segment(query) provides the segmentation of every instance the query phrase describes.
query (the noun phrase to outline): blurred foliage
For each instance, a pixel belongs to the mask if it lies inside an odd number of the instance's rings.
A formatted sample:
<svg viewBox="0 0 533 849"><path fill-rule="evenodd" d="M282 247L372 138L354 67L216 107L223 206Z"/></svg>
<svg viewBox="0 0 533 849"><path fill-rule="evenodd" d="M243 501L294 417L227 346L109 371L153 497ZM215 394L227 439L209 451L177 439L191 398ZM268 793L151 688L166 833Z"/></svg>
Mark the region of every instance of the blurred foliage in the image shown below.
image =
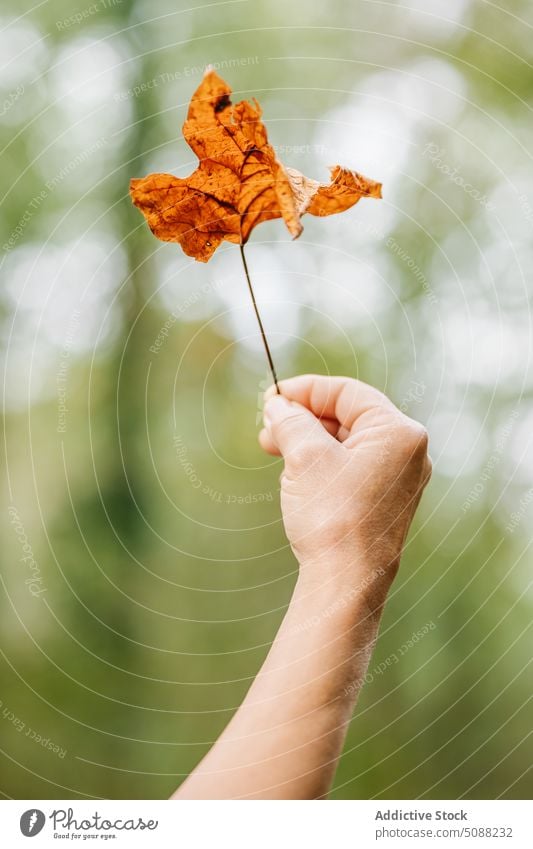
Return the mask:
<svg viewBox="0 0 533 849"><path fill-rule="evenodd" d="M352 374L375 384L429 428L436 473L418 514L337 775L334 798L524 798L531 793L530 559L527 546L531 477L530 281L533 186L531 167L531 4L512 0L502 8L483 2L368 2L222 2L204 7L157 0L108 0L87 5L48 0L20 16L20 5L8 0L2 4L1 160L3 178L0 319L5 398L1 541L1 792L12 798L167 797L211 745L236 709L265 656L290 597L296 570L281 527L277 492L280 463L262 455L257 444L261 392L268 385L263 356L235 246L223 246L207 266L191 263L176 246L157 243L128 199L128 180L154 169L185 175L195 159L180 135L188 101L206 64L217 63L239 97L259 97L272 141L286 162L319 179L337 160L384 182L385 200L324 221L308 218L302 238L293 244L279 221L260 227L248 247L249 263L281 376L306 371ZM434 625L403 655L400 648L429 622Z"/></svg>

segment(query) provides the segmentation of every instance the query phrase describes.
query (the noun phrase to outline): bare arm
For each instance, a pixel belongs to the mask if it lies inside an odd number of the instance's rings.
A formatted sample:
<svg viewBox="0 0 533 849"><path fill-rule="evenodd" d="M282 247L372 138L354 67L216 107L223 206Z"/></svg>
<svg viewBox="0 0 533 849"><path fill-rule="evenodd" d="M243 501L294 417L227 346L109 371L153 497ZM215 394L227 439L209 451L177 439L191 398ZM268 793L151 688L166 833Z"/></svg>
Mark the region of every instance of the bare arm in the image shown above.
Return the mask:
<svg viewBox="0 0 533 849"><path fill-rule="evenodd" d="M376 639L384 601L397 570L407 530L430 472L426 435L422 427L399 412L387 398L373 388L347 378L329 378L308 375L281 382L282 398L269 391L265 408L265 428L260 435L261 445L270 453L283 455L285 466L281 482L281 504L286 532L300 567L298 580L287 612L270 651L245 700L215 745L172 798L205 798L306 799L324 796L330 787L352 713Z"/></svg>

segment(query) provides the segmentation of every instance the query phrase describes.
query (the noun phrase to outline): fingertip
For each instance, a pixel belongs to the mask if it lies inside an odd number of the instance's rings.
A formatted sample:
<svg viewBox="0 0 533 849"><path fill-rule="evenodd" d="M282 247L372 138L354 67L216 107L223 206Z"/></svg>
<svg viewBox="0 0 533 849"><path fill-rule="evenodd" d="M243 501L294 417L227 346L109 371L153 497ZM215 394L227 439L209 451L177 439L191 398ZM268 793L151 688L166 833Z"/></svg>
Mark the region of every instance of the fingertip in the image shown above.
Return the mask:
<svg viewBox="0 0 533 849"><path fill-rule="evenodd" d="M265 427L259 432L258 439L259 443L261 447L265 452L274 456L280 456L280 452L279 450L273 441L271 436L269 432Z"/></svg>
<svg viewBox="0 0 533 849"><path fill-rule="evenodd" d="M277 389L275 385L271 384L264 393L263 397L265 402L270 398L278 394L279 394Z"/></svg>
<svg viewBox="0 0 533 849"><path fill-rule="evenodd" d="M275 417L287 415L295 405L294 403L290 401L283 395L275 393L265 400L263 412L263 416L265 420ZM265 421L268 427L269 421Z"/></svg>
<svg viewBox="0 0 533 849"><path fill-rule="evenodd" d="M283 396L291 400L291 393L296 390L302 383L307 381L310 379L310 375L298 375L291 378L287 378L282 380L278 380L277 385L271 384L264 393L264 399L266 400L274 396L279 395Z"/></svg>

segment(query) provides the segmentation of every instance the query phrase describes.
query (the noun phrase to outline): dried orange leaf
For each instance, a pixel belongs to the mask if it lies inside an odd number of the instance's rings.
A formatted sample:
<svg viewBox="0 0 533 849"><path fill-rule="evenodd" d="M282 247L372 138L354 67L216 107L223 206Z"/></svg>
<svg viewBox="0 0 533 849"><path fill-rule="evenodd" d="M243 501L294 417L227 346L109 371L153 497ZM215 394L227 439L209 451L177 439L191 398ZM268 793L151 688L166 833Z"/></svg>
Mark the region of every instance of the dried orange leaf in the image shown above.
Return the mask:
<svg viewBox="0 0 533 849"><path fill-rule="evenodd" d="M144 214L153 233L161 240L179 242L186 254L204 262L208 261L220 243L225 240L238 244L245 244L255 226L264 221L282 217L294 239L302 233L301 216L306 212L320 217L346 210L363 197L381 197L381 184L340 166L331 167L331 182L325 185L306 177L294 169L284 167L277 159L262 122L260 104L243 101L233 105L230 100L231 88L213 70L208 70L192 98L183 131L186 140L200 161L198 168L185 180L169 174L155 173L144 178L131 180L130 191L133 202Z"/></svg>

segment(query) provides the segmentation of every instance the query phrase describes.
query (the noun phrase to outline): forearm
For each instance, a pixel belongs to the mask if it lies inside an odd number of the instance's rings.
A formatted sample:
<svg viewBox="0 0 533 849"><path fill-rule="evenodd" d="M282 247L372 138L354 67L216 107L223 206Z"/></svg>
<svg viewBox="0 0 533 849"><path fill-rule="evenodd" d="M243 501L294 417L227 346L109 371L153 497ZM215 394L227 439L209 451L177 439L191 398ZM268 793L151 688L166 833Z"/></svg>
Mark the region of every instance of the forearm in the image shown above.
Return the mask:
<svg viewBox="0 0 533 849"><path fill-rule="evenodd" d="M245 700L222 735L201 763L175 794L173 798L315 798L325 795L329 790L354 706L377 635L382 601L377 601L374 578L341 583L324 567L320 584L302 580L298 581L288 610L269 653ZM345 570L339 569L337 563L336 574L355 573L351 565Z"/></svg>

